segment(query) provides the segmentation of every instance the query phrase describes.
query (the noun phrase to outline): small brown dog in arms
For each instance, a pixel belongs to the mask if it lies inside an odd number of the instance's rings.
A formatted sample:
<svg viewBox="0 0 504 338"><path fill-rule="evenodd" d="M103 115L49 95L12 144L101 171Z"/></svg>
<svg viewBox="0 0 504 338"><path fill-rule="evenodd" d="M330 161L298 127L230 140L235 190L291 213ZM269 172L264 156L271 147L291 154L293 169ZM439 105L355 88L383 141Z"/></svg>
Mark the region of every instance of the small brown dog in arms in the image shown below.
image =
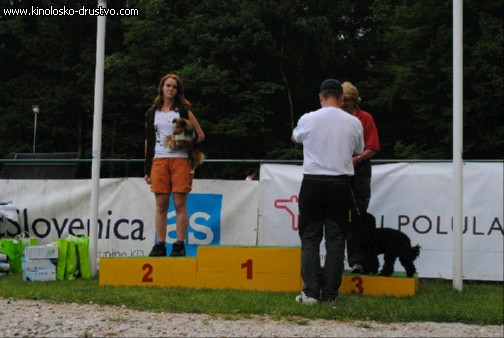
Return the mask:
<svg viewBox="0 0 504 338"><path fill-rule="evenodd" d="M172 135L168 136L165 140L165 145L173 150L180 149L187 149L189 156L189 160L194 169L203 163L205 156L200 146L196 143L197 139L196 133L190 121L186 119L182 118L176 118L172 121L175 125L175 129Z"/></svg>

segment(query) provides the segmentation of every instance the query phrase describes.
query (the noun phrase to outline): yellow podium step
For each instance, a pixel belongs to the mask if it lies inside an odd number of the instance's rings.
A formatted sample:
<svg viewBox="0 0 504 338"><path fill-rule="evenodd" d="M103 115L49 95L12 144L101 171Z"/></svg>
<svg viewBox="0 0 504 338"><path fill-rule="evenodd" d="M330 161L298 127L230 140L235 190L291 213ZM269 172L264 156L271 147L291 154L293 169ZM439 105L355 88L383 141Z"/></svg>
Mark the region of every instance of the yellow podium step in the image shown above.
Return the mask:
<svg viewBox="0 0 504 338"><path fill-rule="evenodd" d="M100 259L99 278L99 285L126 286L153 286L222 289L226 288L265 291L299 292L302 287L300 253L300 248L278 247L199 246L197 257L109 257ZM384 295L395 296L414 296L418 290L418 279L416 274L413 278L407 278L404 272L397 272L389 277L355 274L345 271L340 289L341 294L347 293L380 296Z"/></svg>
<svg viewBox="0 0 504 338"><path fill-rule="evenodd" d="M99 285L126 286L148 286L171 287L179 287L196 288L197 272L197 261L196 257L179 257L175 258L147 257L116 257L112 258L100 258Z"/></svg>
<svg viewBox="0 0 504 338"><path fill-rule="evenodd" d="M269 291L300 291L300 248L260 247L236 247L214 246L202 246L198 248L198 265L197 288L222 288Z"/></svg>
<svg viewBox="0 0 504 338"><path fill-rule="evenodd" d="M339 292L342 293L347 293L380 296L395 296L399 297L406 296L414 296L418 290L418 280L417 275L411 278L406 277L405 273L401 272L397 272L388 277L376 275L370 275L352 274L345 270Z"/></svg>

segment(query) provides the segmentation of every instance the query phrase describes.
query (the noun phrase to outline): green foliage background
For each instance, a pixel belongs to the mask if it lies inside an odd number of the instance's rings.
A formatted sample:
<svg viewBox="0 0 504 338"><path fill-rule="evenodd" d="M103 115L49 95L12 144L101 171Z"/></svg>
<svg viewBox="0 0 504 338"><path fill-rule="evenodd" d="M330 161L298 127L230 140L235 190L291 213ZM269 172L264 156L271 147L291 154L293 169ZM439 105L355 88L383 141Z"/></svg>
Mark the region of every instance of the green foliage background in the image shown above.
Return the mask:
<svg viewBox="0 0 504 338"><path fill-rule="evenodd" d="M207 136L204 147L208 157L214 159L261 159L298 160L302 158L302 149L290 142L291 131L301 115L318 107L318 88L322 80L329 77L352 81L358 87L363 100L362 107L373 114L379 129L382 149L375 159L450 159L452 155L452 1L326 0L108 0L107 7L118 10L123 8L138 9L139 16L108 16L106 24L106 47L102 158L143 159L144 135L144 114L155 97L159 79L168 72L177 73L183 78L187 96ZM82 158L91 158L96 35L96 16L9 16L2 12L9 8L96 8L96 0L77 0L69 4L64 0L0 0L0 157L15 152L31 152L33 137L33 104L40 105L37 130L37 152L79 152ZM503 159L503 2L498 0L464 0L464 159Z"/></svg>

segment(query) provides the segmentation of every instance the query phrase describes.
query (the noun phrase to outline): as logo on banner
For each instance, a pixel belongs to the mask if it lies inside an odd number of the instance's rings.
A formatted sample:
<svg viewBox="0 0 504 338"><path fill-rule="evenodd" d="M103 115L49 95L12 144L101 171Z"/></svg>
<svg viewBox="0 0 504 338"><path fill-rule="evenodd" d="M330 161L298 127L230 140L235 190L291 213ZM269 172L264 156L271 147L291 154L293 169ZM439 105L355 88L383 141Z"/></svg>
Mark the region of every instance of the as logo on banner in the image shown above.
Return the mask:
<svg viewBox="0 0 504 338"><path fill-rule="evenodd" d="M299 215L298 206L299 198L297 195L293 195L288 199L279 199L275 200L274 204L275 208L284 210L290 215L291 219L291 224L292 230L297 231L299 228Z"/></svg>
<svg viewBox="0 0 504 338"><path fill-rule="evenodd" d="M187 208L189 220L188 232L186 238L186 256L196 256L197 246L202 245L216 245L220 244L221 225L222 195L218 194L188 194ZM173 201L173 197L170 197L170 205L167 216L167 243L172 244L176 241L176 215Z"/></svg>

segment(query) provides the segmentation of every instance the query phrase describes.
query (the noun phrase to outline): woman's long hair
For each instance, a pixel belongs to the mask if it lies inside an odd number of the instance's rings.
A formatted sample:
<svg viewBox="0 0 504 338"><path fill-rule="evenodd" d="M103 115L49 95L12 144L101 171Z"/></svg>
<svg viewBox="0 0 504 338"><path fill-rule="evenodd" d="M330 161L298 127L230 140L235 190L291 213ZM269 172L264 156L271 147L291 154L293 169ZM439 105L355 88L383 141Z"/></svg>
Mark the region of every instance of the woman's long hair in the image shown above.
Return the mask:
<svg viewBox="0 0 504 338"><path fill-rule="evenodd" d="M190 110L191 106L190 102L186 99L184 93L184 89L182 81L178 75L174 74L168 74L161 78L158 89L158 94L154 100L154 105L157 109L161 109L164 103L163 88L165 81L170 78L175 79L177 83L177 93L173 105L172 109L178 108L179 110L183 109Z"/></svg>

